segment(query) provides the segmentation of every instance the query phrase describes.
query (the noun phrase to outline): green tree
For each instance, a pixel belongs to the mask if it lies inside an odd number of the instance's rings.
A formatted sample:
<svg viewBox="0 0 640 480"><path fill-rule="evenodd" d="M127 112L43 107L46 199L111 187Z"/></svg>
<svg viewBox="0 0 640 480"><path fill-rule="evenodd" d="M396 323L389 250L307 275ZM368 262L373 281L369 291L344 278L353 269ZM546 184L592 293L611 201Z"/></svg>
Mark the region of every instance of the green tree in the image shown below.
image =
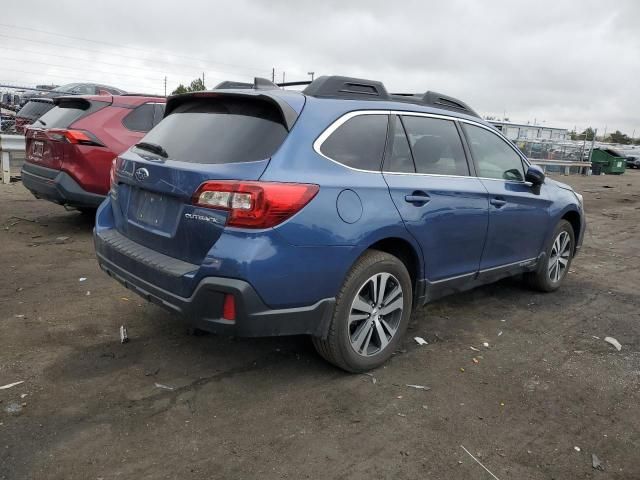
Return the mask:
<svg viewBox="0 0 640 480"><path fill-rule="evenodd" d="M174 95L181 94L190 92L201 91L206 90L206 86L201 78L196 78L191 82L189 86L185 87L183 84L179 84L177 88L170 94Z"/></svg>
<svg viewBox="0 0 640 480"><path fill-rule="evenodd" d="M624 134L618 130L614 131L616 132L611 133L607 140L608 141L612 143L623 144L627 144L631 143L631 139L628 135Z"/></svg>
<svg viewBox="0 0 640 480"><path fill-rule="evenodd" d="M576 136L576 140L583 140L586 138L587 142L593 140L595 131L590 127L586 129L582 132L582 133Z"/></svg>
<svg viewBox="0 0 640 480"><path fill-rule="evenodd" d="M171 95L174 95L186 93L188 92L187 88L182 84L179 84L177 88L173 91L172 90Z"/></svg>

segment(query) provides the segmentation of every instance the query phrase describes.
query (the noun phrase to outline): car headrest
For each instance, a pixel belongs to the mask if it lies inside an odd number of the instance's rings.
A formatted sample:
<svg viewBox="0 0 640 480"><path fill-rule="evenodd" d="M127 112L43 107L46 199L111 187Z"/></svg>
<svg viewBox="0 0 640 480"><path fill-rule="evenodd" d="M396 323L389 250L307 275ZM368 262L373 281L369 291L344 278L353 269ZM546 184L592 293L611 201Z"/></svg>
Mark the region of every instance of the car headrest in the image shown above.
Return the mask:
<svg viewBox="0 0 640 480"><path fill-rule="evenodd" d="M413 147L414 156L419 159L420 163L433 164L437 163L442 157L447 146L445 141L441 137L429 136L425 136L418 140Z"/></svg>

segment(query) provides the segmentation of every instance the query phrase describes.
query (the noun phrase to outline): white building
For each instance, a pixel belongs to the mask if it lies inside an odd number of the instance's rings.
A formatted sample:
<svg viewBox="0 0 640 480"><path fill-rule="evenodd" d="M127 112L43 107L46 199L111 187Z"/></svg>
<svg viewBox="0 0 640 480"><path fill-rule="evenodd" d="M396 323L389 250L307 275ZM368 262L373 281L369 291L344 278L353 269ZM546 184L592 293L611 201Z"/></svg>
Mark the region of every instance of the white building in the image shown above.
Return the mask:
<svg viewBox="0 0 640 480"><path fill-rule="evenodd" d="M570 138L568 130L561 128L557 128L546 126L526 124L520 124L504 121L488 121L504 134L509 140L566 140Z"/></svg>

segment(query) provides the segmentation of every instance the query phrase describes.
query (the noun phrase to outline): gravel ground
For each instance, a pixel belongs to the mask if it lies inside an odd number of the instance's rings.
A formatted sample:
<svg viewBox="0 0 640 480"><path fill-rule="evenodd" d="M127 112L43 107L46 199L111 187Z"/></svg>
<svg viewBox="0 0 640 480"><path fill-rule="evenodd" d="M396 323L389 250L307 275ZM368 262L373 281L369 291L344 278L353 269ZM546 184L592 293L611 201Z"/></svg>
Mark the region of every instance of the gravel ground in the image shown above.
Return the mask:
<svg viewBox="0 0 640 480"><path fill-rule="evenodd" d="M640 275L639 270L640 172L628 171L624 176L559 177L584 193L589 225L583 249L562 289L549 295L530 291L516 278L438 301L416 312L403 347L386 366L368 375L347 375L319 359L307 338L233 339L212 336L188 336L181 320L133 295L97 269L91 238L92 223L80 214L32 197L20 183L0 187L0 386L21 380L25 383L0 391L0 479L232 479L311 478L492 479L490 475L464 451L463 446L499 479L640 479ZM120 345L118 329L125 323L132 341ZM621 352L603 341L608 335L622 343ZM592 453L600 459L604 471L592 468ZM423 336L430 344L419 347L411 337ZM411 389L407 384L426 385L430 390Z"/></svg>

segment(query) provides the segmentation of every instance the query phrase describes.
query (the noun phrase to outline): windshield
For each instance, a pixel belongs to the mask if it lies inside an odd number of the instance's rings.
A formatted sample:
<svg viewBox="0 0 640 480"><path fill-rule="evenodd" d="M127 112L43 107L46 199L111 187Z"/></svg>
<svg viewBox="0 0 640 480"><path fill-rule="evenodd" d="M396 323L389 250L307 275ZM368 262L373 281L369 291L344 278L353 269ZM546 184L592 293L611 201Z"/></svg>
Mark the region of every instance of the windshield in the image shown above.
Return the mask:
<svg viewBox="0 0 640 480"><path fill-rule="evenodd" d="M78 83L70 83L72 84L68 84L60 86L51 90L51 91L58 92L69 92L77 86L82 85Z"/></svg>

